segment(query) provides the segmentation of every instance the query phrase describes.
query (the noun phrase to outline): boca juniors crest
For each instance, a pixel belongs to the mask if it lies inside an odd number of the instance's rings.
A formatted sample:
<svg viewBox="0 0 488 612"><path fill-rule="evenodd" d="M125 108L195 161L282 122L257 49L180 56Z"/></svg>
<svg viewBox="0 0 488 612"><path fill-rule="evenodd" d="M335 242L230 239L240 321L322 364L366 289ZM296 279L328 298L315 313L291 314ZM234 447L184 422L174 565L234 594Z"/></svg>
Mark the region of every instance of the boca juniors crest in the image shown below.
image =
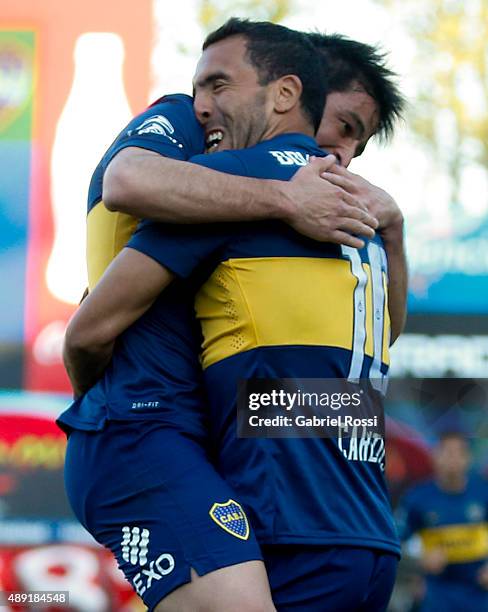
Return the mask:
<svg viewBox="0 0 488 612"><path fill-rule="evenodd" d="M231 499L229 499L225 504L214 503L209 512L210 516L219 526L232 535L240 539L247 540L249 536L249 525L247 517L240 504Z"/></svg>

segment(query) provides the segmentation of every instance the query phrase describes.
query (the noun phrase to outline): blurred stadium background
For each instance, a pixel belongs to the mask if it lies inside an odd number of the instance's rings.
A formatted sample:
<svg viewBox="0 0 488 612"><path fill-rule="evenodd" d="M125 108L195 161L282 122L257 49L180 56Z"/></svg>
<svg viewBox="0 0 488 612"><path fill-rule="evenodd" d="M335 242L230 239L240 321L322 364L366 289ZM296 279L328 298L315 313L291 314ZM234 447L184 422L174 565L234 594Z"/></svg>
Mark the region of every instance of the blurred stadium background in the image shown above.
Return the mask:
<svg viewBox="0 0 488 612"><path fill-rule="evenodd" d="M273 20L297 28L336 31L368 43L379 43L389 54L409 102L408 115L391 144L371 143L362 159L354 161L350 168L391 192L406 214L410 280L408 329L392 350L391 428L388 475L395 501L408 485L430 473L430 446L442 427L455 424L472 436L476 470L487 471L487 386L481 382L488 368L488 0L233 0L180 0L176 3L159 0L90 0L67 2L63 0L2 0L0 7L0 331L0 589L71 590L71 609L83 612L121 612L141 609L111 561L73 521L65 499L62 483L64 440L52 421L69 399L69 385L61 364L61 344L66 323L85 288L84 251L85 200L89 178L102 152L129 118L165 92L191 92L191 78L203 36L232 14ZM422 587L410 577L409 587L403 580L390 608L397 612L410 611L414 592Z"/></svg>

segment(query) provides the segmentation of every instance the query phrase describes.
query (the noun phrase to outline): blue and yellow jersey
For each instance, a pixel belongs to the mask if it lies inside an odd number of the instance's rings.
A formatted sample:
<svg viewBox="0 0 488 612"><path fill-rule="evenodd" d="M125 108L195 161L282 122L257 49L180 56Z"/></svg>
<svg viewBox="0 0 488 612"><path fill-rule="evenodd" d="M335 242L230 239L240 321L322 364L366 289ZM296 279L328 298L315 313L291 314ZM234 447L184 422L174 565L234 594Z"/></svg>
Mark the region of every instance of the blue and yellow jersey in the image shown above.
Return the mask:
<svg viewBox="0 0 488 612"><path fill-rule="evenodd" d="M117 153L127 147L137 147L153 151L163 156L184 161L197 154L202 153L204 148L203 131L193 112L193 98L183 94L174 94L161 97L147 109L132 120L120 133L105 154L94 172L89 188L87 218L87 260L89 288L93 288L109 264L125 245L137 226L138 219L126 214L108 211L103 204L102 197L103 176L108 165Z"/></svg>
<svg viewBox="0 0 488 612"><path fill-rule="evenodd" d="M57 422L64 430L73 429L88 431L102 431L107 421L140 422L156 422L163 423L206 444L208 434L206 402L202 372L198 356L202 337L193 313L194 293L186 283L176 281L159 296L150 309L123 333L117 339L111 361L99 381L82 396L73 402L66 411L61 414Z"/></svg>
<svg viewBox="0 0 488 612"><path fill-rule="evenodd" d="M423 549L428 552L437 549L442 550L449 563L440 578L447 580L470 580L474 582L479 567L488 561L488 483L480 477L474 475L469 478L465 490L456 494L442 490L434 481L415 486L405 497L398 510L401 536L406 539L415 533L420 536Z"/></svg>
<svg viewBox="0 0 488 612"><path fill-rule="evenodd" d="M364 546L396 552L400 552L384 478L384 441L361 440L369 449L360 453L354 439L241 439L236 437L236 397L238 379L263 378L369 378L384 383L388 372L390 330L387 303L387 262L381 241L378 237L361 250L310 240L280 222L270 222L173 227L144 221L127 245L147 254L180 277L197 286L195 309L203 333L202 362L210 405L210 435L218 469L245 501L260 542ZM226 173L261 178L288 180L306 163L309 155L323 156L312 138L299 134L284 134L249 149L198 156L191 161Z"/></svg>
<svg viewBox="0 0 488 612"><path fill-rule="evenodd" d="M100 381L81 398L75 401L59 418L58 422L64 427L85 430L101 430L107 420L158 420L205 440L206 433L201 371L198 358L200 334L193 315L193 292L175 282L137 322L128 329L117 341L112 360ZM137 220L127 215L107 211L102 202L103 174L112 158L125 147L134 146L150 150L174 159L185 160L204 149L203 132L194 115L192 97L180 94L164 96L134 119L122 131L108 150L94 173L90 186L88 204L88 264L90 287L94 286L108 265L126 243L136 226Z"/></svg>

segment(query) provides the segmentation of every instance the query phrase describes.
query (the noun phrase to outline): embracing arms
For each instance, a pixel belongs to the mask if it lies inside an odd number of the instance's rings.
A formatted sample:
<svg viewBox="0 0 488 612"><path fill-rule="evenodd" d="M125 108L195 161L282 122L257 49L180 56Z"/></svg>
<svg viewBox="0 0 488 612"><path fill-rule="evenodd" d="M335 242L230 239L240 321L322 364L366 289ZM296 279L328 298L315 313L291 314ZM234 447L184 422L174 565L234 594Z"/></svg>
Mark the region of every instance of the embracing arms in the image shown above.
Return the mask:
<svg viewBox="0 0 488 612"><path fill-rule="evenodd" d="M404 221L402 213L395 201L387 192L357 175L340 166L334 165L322 176L335 185L345 190L361 202L378 221L377 232L382 238L388 261L388 275L389 279L388 292L388 305L391 324L391 345L402 332L406 323L407 305L408 273L404 242Z"/></svg>
<svg viewBox="0 0 488 612"><path fill-rule="evenodd" d="M88 295L71 319L66 333L63 354L64 363L76 397L88 390L100 377L110 361L116 338L143 314L152 304L159 294L173 279L172 273L147 255L130 248L125 248L114 260L95 288Z"/></svg>
<svg viewBox="0 0 488 612"><path fill-rule="evenodd" d="M199 223L229 221L248 221L268 219L281 219L298 231L314 239L338 243L360 248L364 243L358 236L372 237L377 224L376 220L358 199L341 188L321 179L320 174L330 168L335 162L334 156L315 159L307 166L299 170L291 182L263 180L226 174L193 164L164 157L154 152L135 147L127 147L118 153L109 164L105 172L103 186L103 201L108 209L144 218L175 223Z"/></svg>

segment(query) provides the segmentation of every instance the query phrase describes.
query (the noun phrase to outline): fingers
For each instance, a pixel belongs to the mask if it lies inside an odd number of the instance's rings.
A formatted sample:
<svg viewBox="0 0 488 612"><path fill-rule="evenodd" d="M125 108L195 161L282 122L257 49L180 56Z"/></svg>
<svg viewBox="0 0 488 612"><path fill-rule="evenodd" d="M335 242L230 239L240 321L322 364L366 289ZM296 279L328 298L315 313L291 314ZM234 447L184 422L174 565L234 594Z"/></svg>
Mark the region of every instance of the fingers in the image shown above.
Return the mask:
<svg viewBox="0 0 488 612"><path fill-rule="evenodd" d="M374 202L368 195L372 192L366 192L363 190L358 190L354 182L348 178L330 173L330 172L321 173L321 178L338 187L343 191L342 199L348 204L366 212L370 215L370 219L376 219L376 224L371 227L378 227L378 222L371 209ZM374 210L375 212L379 209L375 206Z"/></svg>
<svg viewBox="0 0 488 612"><path fill-rule="evenodd" d="M347 210L342 211L345 217L353 217L354 219L358 219L364 223L375 229L379 226L378 219L370 212L365 204L346 191L342 195L342 200L347 206Z"/></svg>
<svg viewBox="0 0 488 612"><path fill-rule="evenodd" d="M329 170L333 167L337 160L334 155L329 154L326 157L318 158L312 155L309 159L309 165L320 174Z"/></svg>
<svg viewBox="0 0 488 612"><path fill-rule="evenodd" d="M348 246L359 249L364 248L365 244L364 240L340 230L336 230L328 237L327 241L334 243L343 245Z"/></svg>
<svg viewBox="0 0 488 612"><path fill-rule="evenodd" d="M365 209L357 205L355 201L351 205L344 196L344 200L345 206L341 211L342 215L341 216L345 218L350 218L368 226L373 229L375 229L379 226L378 220Z"/></svg>
<svg viewBox="0 0 488 612"><path fill-rule="evenodd" d="M337 225L337 229L347 232L347 233L362 236L369 239L373 238L375 234L375 230L371 226L364 223L358 220L346 217L340 220Z"/></svg>
<svg viewBox="0 0 488 612"><path fill-rule="evenodd" d="M345 202L351 206L358 208L368 213L368 208L366 204L354 194L351 193L341 185L337 184L336 187L339 187L337 195Z"/></svg>
<svg viewBox="0 0 488 612"><path fill-rule="evenodd" d="M348 172L348 170L344 167L338 164L336 164L330 168L329 172L336 174L334 175L342 176L346 176Z"/></svg>
<svg viewBox="0 0 488 612"><path fill-rule="evenodd" d="M350 193L354 193L354 183L349 179L344 176L335 174L329 171L321 173L321 178L327 180L331 183L342 188Z"/></svg>
<svg viewBox="0 0 488 612"><path fill-rule="evenodd" d="M348 169L344 167L337 164L334 165L329 168L329 172L330 172L338 176L348 177L353 178L361 178L360 176L352 172Z"/></svg>

